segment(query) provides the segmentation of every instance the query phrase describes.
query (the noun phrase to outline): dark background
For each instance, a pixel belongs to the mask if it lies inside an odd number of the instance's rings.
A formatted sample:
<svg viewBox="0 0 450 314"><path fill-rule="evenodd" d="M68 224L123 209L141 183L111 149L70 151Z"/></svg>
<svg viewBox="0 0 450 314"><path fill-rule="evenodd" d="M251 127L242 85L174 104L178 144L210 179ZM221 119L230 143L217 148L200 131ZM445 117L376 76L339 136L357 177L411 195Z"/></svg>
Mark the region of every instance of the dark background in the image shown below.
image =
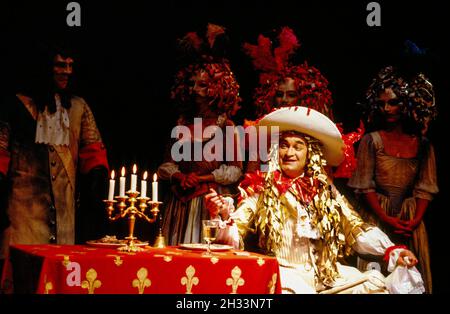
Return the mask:
<svg viewBox="0 0 450 314"><path fill-rule="evenodd" d="M123 165L138 164L139 168L154 172L162 160L164 149L175 119L172 115L169 92L175 70L175 40L189 31L205 31L208 22L225 26L231 39L229 59L240 84L243 108L235 119L239 125L244 117L253 117L251 94L258 77L251 65L251 60L240 50L243 42L255 43L259 33L271 34L271 30L284 26L293 28L301 44L295 59L315 66L328 78L333 96L336 121L344 123L346 131L352 131L359 123L359 113L355 104L362 97L371 79L381 66L402 60L403 43L407 38L428 51L422 65L435 87L439 116L432 126L428 135L435 146L436 151L440 191L430 207L425 218L430 237L435 294L448 290L446 283L449 278L445 256L449 220L447 194L448 156L445 124L449 116L448 107L449 102L447 61L448 51L443 42L448 38L441 34L446 27L447 14L442 2L429 0L419 4L406 1L380 1L382 12L382 27L368 27L366 21L368 1L206 1L165 1L157 4L147 1L79 1L82 12L82 27L68 27L66 23L66 6L69 1L3 1L0 5L0 55L1 97L20 90L23 82L34 78L37 56L46 46L62 38L71 43L78 53L76 68L77 93L86 99L93 111L107 148L111 168L117 170ZM137 230L148 237L147 230L155 227L140 223Z"/></svg>

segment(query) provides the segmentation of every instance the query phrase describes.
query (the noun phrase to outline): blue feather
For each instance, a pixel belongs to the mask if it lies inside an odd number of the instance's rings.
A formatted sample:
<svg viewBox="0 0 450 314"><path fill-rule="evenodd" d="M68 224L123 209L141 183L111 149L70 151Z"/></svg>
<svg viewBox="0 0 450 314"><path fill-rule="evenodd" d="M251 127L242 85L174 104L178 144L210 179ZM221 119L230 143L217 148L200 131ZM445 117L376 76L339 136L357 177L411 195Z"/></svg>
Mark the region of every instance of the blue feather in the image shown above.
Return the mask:
<svg viewBox="0 0 450 314"><path fill-rule="evenodd" d="M418 56L422 56L426 54L428 49L426 48L421 48L415 44L415 43L410 40L405 40L404 44L405 48L405 54L407 55Z"/></svg>

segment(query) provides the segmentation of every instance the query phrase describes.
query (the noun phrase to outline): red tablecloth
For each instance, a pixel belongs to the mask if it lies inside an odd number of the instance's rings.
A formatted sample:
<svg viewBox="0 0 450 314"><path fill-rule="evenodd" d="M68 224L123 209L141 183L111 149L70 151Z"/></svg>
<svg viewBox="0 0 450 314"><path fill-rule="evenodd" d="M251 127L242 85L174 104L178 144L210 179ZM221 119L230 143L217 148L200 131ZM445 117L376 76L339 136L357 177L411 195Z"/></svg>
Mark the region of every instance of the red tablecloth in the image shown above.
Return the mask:
<svg viewBox="0 0 450 314"><path fill-rule="evenodd" d="M214 257L206 257L202 251L192 251L176 247L168 247L163 249L149 248L144 252L129 253L107 248L98 248L81 245L16 245L11 247L11 262L8 267L12 268L15 290L20 292L76 294L135 294L139 293L152 294L182 294L186 293L201 294L227 294L231 293L252 294L281 293L278 262L275 258L253 253L248 256L241 256L234 254L239 251L214 252Z"/></svg>

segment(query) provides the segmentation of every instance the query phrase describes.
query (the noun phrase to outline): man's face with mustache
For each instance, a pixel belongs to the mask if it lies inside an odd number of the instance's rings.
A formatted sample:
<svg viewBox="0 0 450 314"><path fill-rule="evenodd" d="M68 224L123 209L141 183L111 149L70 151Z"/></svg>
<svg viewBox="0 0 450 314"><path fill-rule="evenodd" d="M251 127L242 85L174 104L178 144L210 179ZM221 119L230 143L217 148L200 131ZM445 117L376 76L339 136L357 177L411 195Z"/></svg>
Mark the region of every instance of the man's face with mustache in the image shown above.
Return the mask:
<svg viewBox="0 0 450 314"><path fill-rule="evenodd" d="M69 83L69 79L72 74L74 60L70 57L65 58L59 54L57 54L54 59L53 68L53 75L55 84L58 90L62 90L66 89Z"/></svg>
<svg viewBox="0 0 450 314"><path fill-rule="evenodd" d="M279 163L283 174L290 178L295 178L303 174L306 163L307 157L307 144L305 140L302 136L292 133L288 133L282 135L280 139L279 150Z"/></svg>

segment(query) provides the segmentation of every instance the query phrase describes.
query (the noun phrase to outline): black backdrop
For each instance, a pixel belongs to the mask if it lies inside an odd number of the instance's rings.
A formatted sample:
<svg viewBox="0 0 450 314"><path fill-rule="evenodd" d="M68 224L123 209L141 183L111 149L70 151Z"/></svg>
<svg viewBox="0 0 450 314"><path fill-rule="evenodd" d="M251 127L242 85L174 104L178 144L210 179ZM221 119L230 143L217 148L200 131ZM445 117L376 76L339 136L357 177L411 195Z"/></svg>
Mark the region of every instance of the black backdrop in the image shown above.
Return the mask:
<svg viewBox="0 0 450 314"><path fill-rule="evenodd" d="M430 234L435 292L444 292L448 275L444 254L449 218L446 195L448 191L447 177L448 173L445 124L448 117L449 87L445 57L449 54L443 42L448 39L442 33L446 26L447 14L441 2L428 0L419 4L406 1L379 1L382 9L382 27L368 27L366 23L366 5L371 1L220 1L205 1L201 0L152 2L148 1L79 1L82 11L82 27L70 27L66 25L66 6L70 1L20 1L3 1L0 5L0 75L2 79L0 90L2 96L16 92L23 82L33 78L37 55L44 45L63 38L71 42L79 54L77 68L77 93L86 99L94 113L108 151L110 164L113 169L136 162L140 168L154 172L162 159L165 145L174 121L170 108L169 91L175 69L175 39L190 31L204 31L208 22L225 25L231 40L230 60L240 84L243 107L237 117L237 124L245 117L252 117L251 94L257 82L257 74L253 71L249 58L242 53L241 44L247 42L255 43L259 33L286 25L294 29L302 45L296 57L318 67L330 82L337 120L344 123L347 132L358 126L359 116L355 104L362 96L372 77L381 66L398 61L402 53L404 40L409 39L428 50L426 69L435 86L440 114L430 130L429 136L436 149L440 190L425 218ZM142 230L150 227L141 225L138 230Z"/></svg>

